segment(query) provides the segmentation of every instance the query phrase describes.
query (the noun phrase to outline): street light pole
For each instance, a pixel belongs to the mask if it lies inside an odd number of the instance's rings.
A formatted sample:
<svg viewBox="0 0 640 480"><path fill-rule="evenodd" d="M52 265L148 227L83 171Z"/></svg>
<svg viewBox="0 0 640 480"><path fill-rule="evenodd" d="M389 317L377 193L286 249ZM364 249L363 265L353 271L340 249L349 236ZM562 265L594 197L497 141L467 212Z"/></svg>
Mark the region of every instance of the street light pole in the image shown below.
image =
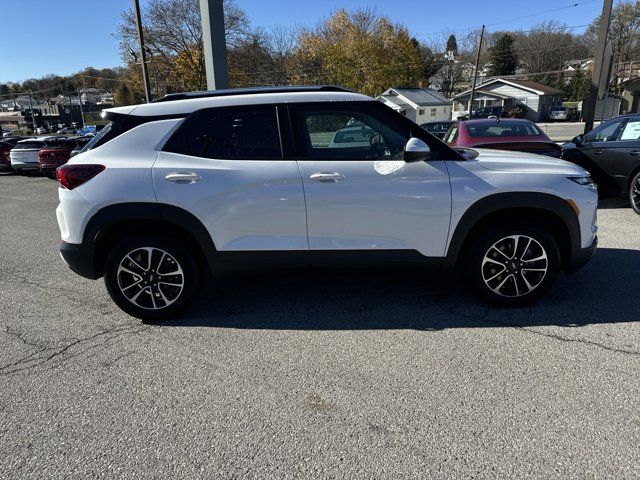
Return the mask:
<svg viewBox="0 0 640 480"><path fill-rule="evenodd" d="M139 42L139 46L141 55L141 60L143 80L146 102L149 103L151 98L150 91L149 81L147 69L146 58L146 54L144 44L144 37L143 33L141 15L139 3L139 0L134 0L134 7L137 30Z"/></svg>
<svg viewBox="0 0 640 480"><path fill-rule="evenodd" d="M600 20L599 35L595 55L595 63L592 75L590 91L586 101L583 101L583 109L582 114L585 120L584 135L593 129L595 112L600 88L600 83L602 79L603 69L610 69L605 64L605 53L607 44L613 0L603 0L603 8ZM605 81L609 81L608 77Z"/></svg>
<svg viewBox="0 0 640 480"><path fill-rule="evenodd" d="M206 76L207 80L207 89L211 90L228 88L228 72L224 17L223 0L200 0L200 4L204 52Z"/></svg>

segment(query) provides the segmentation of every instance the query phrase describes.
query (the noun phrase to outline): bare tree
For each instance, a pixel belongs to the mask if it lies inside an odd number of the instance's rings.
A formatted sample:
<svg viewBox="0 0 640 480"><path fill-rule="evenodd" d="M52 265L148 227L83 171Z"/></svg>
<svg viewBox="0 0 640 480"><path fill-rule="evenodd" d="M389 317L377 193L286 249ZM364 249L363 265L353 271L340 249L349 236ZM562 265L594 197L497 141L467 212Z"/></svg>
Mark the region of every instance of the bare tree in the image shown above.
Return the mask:
<svg viewBox="0 0 640 480"><path fill-rule="evenodd" d="M560 70L564 64L574 56L576 49L576 43L569 29L565 25L555 21L546 21L538 24L531 30L527 32L515 32L517 53L528 73L534 74Z"/></svg>
<svg viewBox="0 0 640 480"><path fill-rule="evenodd" d="M634 59L638 60L636 56L640 51L640 0L619 2L614 8L612 12L609 38L612 43L615 62L626 62ZM598 17L591 22L584 35L585 44L590 48L592 53L595 49L600 29L600 17Z"/></svg>
<svg viewBox="0 0 640 480"><path fill-rule="evenodd" d="M142 12L145 41L154 62L157 76L166 84L171 83L183 89L203 89L206 83L202 42L202 31L199 4L199 0L149 0ZM225 0L225 30L228 48L234 48L246 41L249 30L249 21L245 12L238 7L234 0ZM127 10L122 13L122 21L118 27L117 36L120 41L121 54L126 64L138 63L137 49L137 34L135 16L132 10Z"/></svg>

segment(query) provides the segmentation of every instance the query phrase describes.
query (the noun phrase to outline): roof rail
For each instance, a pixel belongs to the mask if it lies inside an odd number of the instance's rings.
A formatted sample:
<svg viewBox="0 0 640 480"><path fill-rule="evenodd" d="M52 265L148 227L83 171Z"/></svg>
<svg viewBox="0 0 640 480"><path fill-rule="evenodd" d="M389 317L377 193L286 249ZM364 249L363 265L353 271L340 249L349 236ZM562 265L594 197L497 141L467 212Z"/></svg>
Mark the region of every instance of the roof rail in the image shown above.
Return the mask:
<svg viewBox="0 0 640 480"><path fill-rule="evenodd" d="M167 94L163 97L152 101L153 103L189 99L253 94L274 93L309 92L347 92L354 93L354 91L343 87L330 85L319 85L315 86L278 86L224 89L216 90L175 93Z"/></svg>

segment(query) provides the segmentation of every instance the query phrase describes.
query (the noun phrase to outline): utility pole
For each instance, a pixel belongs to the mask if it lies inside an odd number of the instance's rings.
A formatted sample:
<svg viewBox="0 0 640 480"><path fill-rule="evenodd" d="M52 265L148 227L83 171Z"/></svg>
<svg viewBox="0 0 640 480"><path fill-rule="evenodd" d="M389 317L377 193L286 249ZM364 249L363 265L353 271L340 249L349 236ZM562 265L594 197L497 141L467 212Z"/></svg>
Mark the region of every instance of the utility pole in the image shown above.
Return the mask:
<svg viewBox="0 0 640 480"><path fill-rule="evenodd" d="M139 46L141 55L141 63L142 67L143 81L145 93L146 102L149 103L151 98L150 91L149 81L147 69L146 58L146 54L144 44L144 39L142 25L141 13L140 11L139 0L134 0L134 8L139 42Z"/></svg>
<svg viewBox="0 0 640 480"><path fill-rule="evenodd" d="M601 84L604 70L609 71L611 67L605 64L605 53L607 49L607 44L613 0L603 0L603 8L600 20L600 27L598 40L595 55L595 63L592 75L590 91L586 101L583 101L583 110L582 114L585 120L584 135L593 129L594 119L597 101L602 91ZM606 83L604 87L608 86L609 77L607 72L607 78L603 81ZM606 62L610 64L610 57Z"/></svg>
<svg viewBox="0 0 640 480"><path fill-rule="evenodd" d="M83 109L80 91L77 84L76 84L78 100L79 100L79 105L81 117L82 124L82 128L86 127L85 126L85 123Z"/></svg>
<svg viewBox="0 0 640 480"><path fill-rule="evenodd" d="M481 31L477 52L475 64L474 75L470 98L468 107L469 117L471 116L476 87L478 73L480 56L484 33L485 26L483 23Z"/></svg>
<svg viewBox="0 0 640 480"><path fill-rule="evenodd" d="M31 92L29 89L28 94L29 100L29 104L31 115L33 132L36 133L36 129L35 114L33 109Z"/></svg>
<svg viewBox="0 0 640 480"><path fill-rule="evenodd" d="M228 70L224 19L223 0L200 0L200 5L203 39L207 88L209 90L228 88Z"/></svg>

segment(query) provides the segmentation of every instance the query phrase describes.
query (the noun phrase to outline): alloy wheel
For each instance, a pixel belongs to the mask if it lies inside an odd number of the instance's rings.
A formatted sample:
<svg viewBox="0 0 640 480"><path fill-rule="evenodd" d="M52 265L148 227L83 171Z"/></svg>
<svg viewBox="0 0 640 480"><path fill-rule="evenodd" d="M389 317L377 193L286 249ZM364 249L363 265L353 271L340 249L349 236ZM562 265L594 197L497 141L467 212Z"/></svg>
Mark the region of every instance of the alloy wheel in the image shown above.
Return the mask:
<svg viewBox="0 0 640 480"><path fill-rule="evenodd" d="M631 201L635 207L636 211L640 211L640 176L637 176L633 184L631 192Z"/></svg>
<svg viewBox="0 0 640 480"><path fill-rule="evenodd" d="M496 294L507 297L519 297L530 293L540 285L546 276L549 264L547 253L541 243L531 237L524 235L512 235L501 239L494 243L486 252L481 265L482 277L486 286Z"/></svg>
<svg viewBox="0 0 640 480"><path fill-rule="evenodd" d="M141 308L151 310L157 310L165 308L174 303L180 296L184 288L184 274L180 265L172 255L162 249L154 247L142 247L129 252L120 261L117 272L117 280L120 291L130 302Z"/></svg>

